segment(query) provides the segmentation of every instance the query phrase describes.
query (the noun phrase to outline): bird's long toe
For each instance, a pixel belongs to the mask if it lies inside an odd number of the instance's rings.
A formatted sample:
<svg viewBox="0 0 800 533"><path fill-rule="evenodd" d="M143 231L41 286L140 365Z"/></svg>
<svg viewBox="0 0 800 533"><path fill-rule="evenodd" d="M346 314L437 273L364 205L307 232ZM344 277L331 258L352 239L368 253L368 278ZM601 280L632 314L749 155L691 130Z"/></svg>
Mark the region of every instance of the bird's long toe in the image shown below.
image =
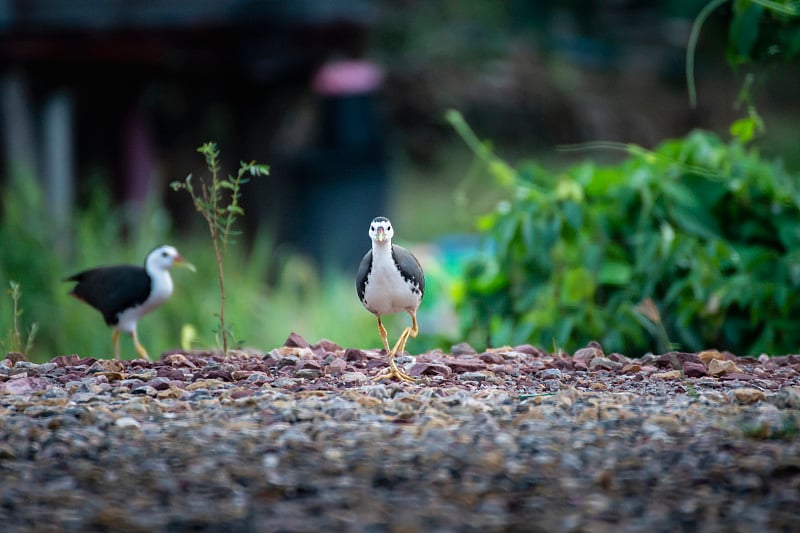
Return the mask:
<svg viewBox="0 0 800 533"><path fill-rule="evenodd" d="M409 375L398 367L392 357L389 363L389 368L384 372L371 379L374 381L378 381L386 379L396 379L402 381L413 383L417 383L417 379Z"/></svg>
<svg viewBox="0 0 800 533"><path fill-rule="evenodd" d="M398 369L388 369L388 370L372 378L373 381L378 381L392 379L398 379L396 380L412 383L416 383L417 379Z"/></svg>

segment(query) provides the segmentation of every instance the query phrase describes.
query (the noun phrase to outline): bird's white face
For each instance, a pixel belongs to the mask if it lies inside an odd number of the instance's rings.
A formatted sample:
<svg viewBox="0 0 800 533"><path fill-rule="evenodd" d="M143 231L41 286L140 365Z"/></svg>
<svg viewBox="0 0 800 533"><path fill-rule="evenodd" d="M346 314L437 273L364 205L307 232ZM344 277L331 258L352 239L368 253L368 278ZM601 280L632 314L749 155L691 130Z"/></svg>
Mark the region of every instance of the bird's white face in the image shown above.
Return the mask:
<svg viewBox="0 0 800 533"><path fill-rule="evenodd" d="M377 217L371 222L370 226L369 235L373 242L391 242L393 235L393 230L392 225L389 219L384 217Z"/></svg>
<svg viewBox="0 0 800 533"><path fill-rule="evenodd" d="M147 256L146 263L146 269L153 271L163 271L168 270L174 266L184 266L194 271L194 267L189 263L185 262L176 249L172 246L164 245L155 249Z"/></svg>

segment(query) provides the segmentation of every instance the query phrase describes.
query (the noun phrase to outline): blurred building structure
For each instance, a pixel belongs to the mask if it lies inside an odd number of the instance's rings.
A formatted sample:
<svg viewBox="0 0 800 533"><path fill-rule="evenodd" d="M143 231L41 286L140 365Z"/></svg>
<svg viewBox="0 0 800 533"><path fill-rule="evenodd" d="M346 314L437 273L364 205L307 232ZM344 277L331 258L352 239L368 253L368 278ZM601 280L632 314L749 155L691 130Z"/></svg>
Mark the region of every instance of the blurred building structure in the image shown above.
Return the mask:
<svg viewBox="0 0 800 533"><path fill-rule="evenodd" d="M79 3L62 0L0 0L0 156L4 170L3 179L37 179L43 188L55 228L64 228L53 239L68 248L69 222L76 203L97 182L104 182L134 221L148 200L164 202L188 220L190 208L165 194L167 182L203 171L202 160L193 149L208 140L218 141L230 173L242 158L274 165L273 177L252 185L256 191L245 196L255 220L284 221L285 233L291 238L293 225L320 206L339 202L343 219L358 216L346 194L318 199L318 188L331 189L320 176L321 172L345 186L351 173L345 171L349 160L362 171L358 150L380 146L380 131L372 104L351 93L344 98L318 94L321 107L310 125L293 146L276 137L302 127L304 102L315 100L310 83L317 69L331 59L361 58L365 33L375 12L365 0L195 0L87 0ZM378 168L375 183L385 187L385 168ZM309 225L331 226L336 220L310 221ZM364 206L363 219L368 221L376 213ZM341 158L333 152L341 145L349 152ZM357 137L370 137L371 147ZM308 242L308 232L299 243Z"/></svg>

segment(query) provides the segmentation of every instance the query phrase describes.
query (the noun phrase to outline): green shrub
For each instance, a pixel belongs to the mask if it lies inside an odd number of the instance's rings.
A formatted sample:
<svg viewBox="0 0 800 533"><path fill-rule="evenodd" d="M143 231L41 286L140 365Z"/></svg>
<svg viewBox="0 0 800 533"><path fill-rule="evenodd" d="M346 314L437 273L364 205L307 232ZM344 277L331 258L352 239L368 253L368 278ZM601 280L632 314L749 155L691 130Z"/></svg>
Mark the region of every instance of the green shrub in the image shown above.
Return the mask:
<svg viewBox="0 0 800 533"><path fill-rule="evenodd" d="M478 222L484 245L479 255L467 268L463 296L459 302L464 333L471 342L497 345L529 342L541 346L579 346L596 339L608 350L634 354L677 347L696 350L712 346L742 354L792 352L800 346L800 331L795 322L800 313L800 198L798 177L786 171L779 161L766 161L736 140L726 143L710 132L694 131L684 138L664 142L651 152L632 145L605 145L625 149L626 159L612 166L587 162L558 173L526 161L513 168L494 155L487 143L479 142L458 113L452 111L447 117L493 176L507 191L507 199Z"/></svg>

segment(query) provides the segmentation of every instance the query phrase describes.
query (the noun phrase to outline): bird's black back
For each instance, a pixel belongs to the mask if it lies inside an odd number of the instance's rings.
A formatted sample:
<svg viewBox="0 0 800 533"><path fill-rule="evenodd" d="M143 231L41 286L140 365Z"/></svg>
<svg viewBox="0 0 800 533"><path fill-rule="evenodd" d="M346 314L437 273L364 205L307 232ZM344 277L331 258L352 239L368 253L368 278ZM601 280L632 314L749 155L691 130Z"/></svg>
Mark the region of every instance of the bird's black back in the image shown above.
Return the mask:
<svg viewBox="0 0 800 533"><path fill-rule="evenodd" d="M372 267L372 250L370 249L362 259L358 268L356 279L356 286L359 299L363 302L364 300L365 289L367 280Z"/></svg>
<svg viewBox="0 0 800 533"><path fill-rule="evenodd" d="M151 280L144 268L135 266L121 265L122 266L101 267L84 271L69 277L64 281L74 281L78 283L72 289L71 294L87 303L102 313L106 323L110 326L116 325L118 321L118 314L127 309L144 303L151 292Z"/></svg>
<svg viewBox="0 0 800 533"><path fill-rule="evenodd" d="M395 264L398 268L405 279L413 284L417 285L420 292L420 297L424 296L425 283L424 272L418 260L409 250L397 245L392 245L392 254Z"/></svg>

